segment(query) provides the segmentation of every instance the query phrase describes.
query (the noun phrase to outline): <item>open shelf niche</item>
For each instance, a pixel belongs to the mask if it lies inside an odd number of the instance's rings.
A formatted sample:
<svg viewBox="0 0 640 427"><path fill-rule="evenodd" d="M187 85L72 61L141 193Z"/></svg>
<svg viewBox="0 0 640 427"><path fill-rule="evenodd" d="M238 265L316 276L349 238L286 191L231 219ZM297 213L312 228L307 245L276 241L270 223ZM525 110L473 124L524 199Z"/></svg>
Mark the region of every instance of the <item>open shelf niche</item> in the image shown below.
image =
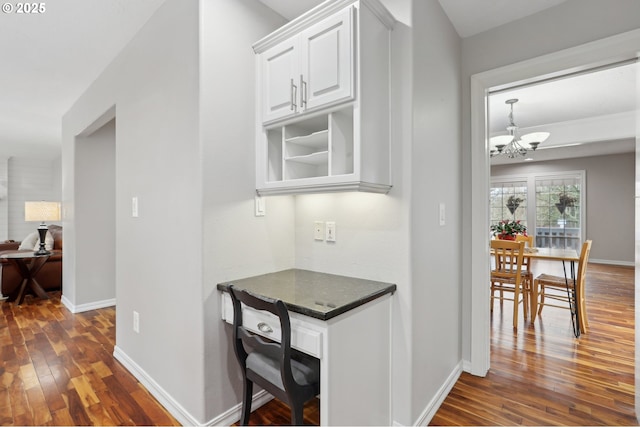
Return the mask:
<svg viewBox="0 0 640 427"><path fill-rule="evenodd" d="M353 107L348 107L286 125L274 127L267 130L268 171L269 181L284 181L335 176L353 173L354 168L353 159Z"/></svg>

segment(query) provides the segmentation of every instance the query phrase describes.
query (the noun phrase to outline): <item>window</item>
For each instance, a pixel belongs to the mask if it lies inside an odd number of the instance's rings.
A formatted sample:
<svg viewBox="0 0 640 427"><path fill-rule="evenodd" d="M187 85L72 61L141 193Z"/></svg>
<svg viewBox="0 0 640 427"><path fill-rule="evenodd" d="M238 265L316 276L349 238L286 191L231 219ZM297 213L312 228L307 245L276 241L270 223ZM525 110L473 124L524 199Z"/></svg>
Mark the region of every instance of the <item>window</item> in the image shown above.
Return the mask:
<svg viewBox="0 0 640 427"><path fill-rule="evenodd" d="M490 194L490 219L493 224L505 219L514 220L519 220L527 226L528 234L535 236L535 247L564 248L572 248L579 251L581 244L584 239L584 187L585 175L584 171L574 171L549 174L545 173L530 174L525 176L511 177L506 176L492 178ZM515 208L513 203L508 207L510 199L519 202Z"/></svg>

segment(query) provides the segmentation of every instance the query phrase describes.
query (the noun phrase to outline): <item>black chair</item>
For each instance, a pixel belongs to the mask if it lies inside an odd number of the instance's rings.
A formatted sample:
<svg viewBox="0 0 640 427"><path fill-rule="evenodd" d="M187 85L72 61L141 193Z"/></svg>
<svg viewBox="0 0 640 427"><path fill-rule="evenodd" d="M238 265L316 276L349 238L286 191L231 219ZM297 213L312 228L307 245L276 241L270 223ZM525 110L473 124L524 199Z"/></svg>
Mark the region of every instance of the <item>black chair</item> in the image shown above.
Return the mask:
<svg viewBox="0 0 640 427"><path fill-rule="evenodd" d="M303 407L306 402L320 393L320 371L319 360L291 348L291 331L289 315L284 302L253 294L247 291L235 288L231 285L229 289L234 309L233 335L234 349L243 374L243 404L240 425L248 425L251 409L253 389L253 382L289 406L291 410L293 425L303 425ZM253 333L243 326L242 303L257 310L268 311L279 318L281 333L280 342L268 341Z"/></svg>

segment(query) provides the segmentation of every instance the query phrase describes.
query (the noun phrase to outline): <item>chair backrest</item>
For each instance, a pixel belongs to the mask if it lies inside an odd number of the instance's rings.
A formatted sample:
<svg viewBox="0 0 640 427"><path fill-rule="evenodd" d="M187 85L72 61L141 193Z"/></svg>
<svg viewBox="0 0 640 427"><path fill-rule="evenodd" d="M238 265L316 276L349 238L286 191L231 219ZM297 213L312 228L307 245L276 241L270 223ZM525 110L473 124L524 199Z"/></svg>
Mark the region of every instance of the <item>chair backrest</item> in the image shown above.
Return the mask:
<svg viewBox="0 0 640 427"><path fill-rule="evenodd" d="M286 390L293 390L296 385L292 372L291 363L291 333L290 320L287 308L283 301L269 298L238 289L230 285L229 290L234 308L233 334L234 350L243 370L246 371L246 360L249 352L259 352L279 361L283 384ZM257 310L268 311L279 318L281 334L280 343L272 341L266 341L243 326L242 303Z"/></svg>
<svg viewBox="0 0 640 427"><path fill-rule="evenodd" d="M514 280L518 285L521 281L521 275L524 256L524 241L492 240L491 245L494 254L495 266L491 273L493 278L501 278Z"/></svg>
<svg viewBox="0 0 640 427"><path fill-rule="evenodd" d="M518 234L517 236L516 234L516 242L523 241L527 244L525 246L529 248L533 248L534 246L534 236L532 235L522 235Z"/></svg>
<svg viewBox="0 0 640 427"><path fill-rule="evenodd" d="M586 269L592 244L592 240L586 240L583 244L581 250L579 259L577 275L576 277L578 282L583 283L586 275Z"/></svg>

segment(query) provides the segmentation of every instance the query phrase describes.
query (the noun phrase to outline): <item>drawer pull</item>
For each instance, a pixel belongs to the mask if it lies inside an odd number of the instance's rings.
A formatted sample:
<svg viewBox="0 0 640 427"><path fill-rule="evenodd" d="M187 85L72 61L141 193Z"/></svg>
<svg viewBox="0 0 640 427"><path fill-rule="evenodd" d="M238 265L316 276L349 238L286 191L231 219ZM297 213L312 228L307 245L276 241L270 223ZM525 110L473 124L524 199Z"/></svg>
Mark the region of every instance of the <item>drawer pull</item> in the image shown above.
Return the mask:
<svg viewBox="0 0 640 427"><path fill-rule="evenodd" d="M258 323L257 327L261 332L265 333L269 333L273 332L273 329L267 324L263 322L259 322L261 323Z"/></svg>

